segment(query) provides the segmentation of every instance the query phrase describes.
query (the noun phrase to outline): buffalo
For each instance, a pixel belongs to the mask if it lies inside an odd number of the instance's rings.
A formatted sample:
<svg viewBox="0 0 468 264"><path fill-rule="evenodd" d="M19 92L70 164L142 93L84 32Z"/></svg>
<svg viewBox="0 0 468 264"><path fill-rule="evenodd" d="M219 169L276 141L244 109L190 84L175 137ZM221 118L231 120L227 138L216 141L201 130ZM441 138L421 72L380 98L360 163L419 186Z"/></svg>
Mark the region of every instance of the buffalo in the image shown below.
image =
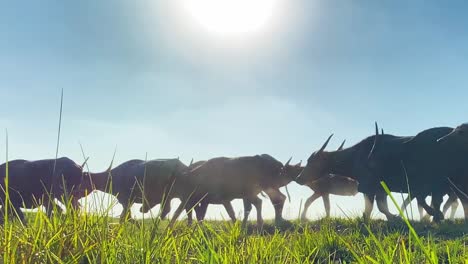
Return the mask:
<svg viewBox="0 0 468 264"><path fill-rule="evenodd" d="M58 199L63 201L63 198L71 197L72 204L76 209L78 206L77 197L80 186L83 180L83 174L82 169L84 165L80 166L70 159L66 157L55 159L49 159L33 161L21 160L14 160L4 164L0 165L0 203L2 206L2 211L5 211L6 193L7 193L6 182L7 170L8 172L8 189L10 206L10 210L16 214L23 223L25 223L24 215L19 208L35 208L41 205L45 206L47 215L52 215L54 199Z"/></svg>
<svg viewBox="0 0 468 264"><path fill-rule="evenodd" d="M299 184L308 186L314 191L313 195L306 200L301 216L301 220L305 220L306 218L307 211L311 204L318 198L322 197L327 217L331 216L330 215L330 204L329 195L331 194L343 196L353 196L357 194L358 190L358 183L354 180L348 177L330 174L311 181L307 181L306 177L298 177L296 180ZM344 140L341 145L338 149L338 151L342 150L345 142Z"/></svg>
<svg viewBox="0 0 468 264"><path fill-rule="evenodd" d="M195 206L199 203L202 208L200 211L203 217L209 203L223 204L226 208L231 218L236 219L230 203L233 199L243 199L245 209L244 214L243 225L245 225L253 204L256 208L257 214L257 223L261 226L263 223L262 212L262 201L257 195L263 191L268 195L275 209L275 223L283 222L282 211L286 197L278 189L285 186L295 178L299 174L301 167L289 165L289 160L283 167L283 164L269 155L263 154L261 155L232 158L222 157L210 159L199 166L190 171L189 175L186 180L187 184L193 187L185 196L181 205L174 214L173 223L181 213L184 208Z"/></svg>
<svg viewBox="0 0 468 264"><path fill-rule="evenodd" d="M188 220L190 225L192 219L191 206L195 206L194 210L197 216L198 221L204 220L208 204L223 204L229 216L234 223L236 220L235 213L233 209L231 204L227 202L222 198L221 200L208 199L205 197L195 197L195 196L191 198L191 202L186 206L186 211L188 211ZM284 171L289 175L298 175L302 171L301 162L295 165L289 165L290 159L284 166ZM250 213L253 204L246 198L243 199L244 213L244 220L243 222L245 226L247 218ZM198 162L191 164L188 168L195 169L207 161L198 161ZM199 203L194 205L194 201Z"/></svg>
<svg viewBox="0 0 468 264"><path fill-rule="evenodd" d="M438 139L439 147L446 151L441 151L441 155L445 157L445 162L450 164L448 165L455 171L450 174L450 185L452 189L457 195L460 200L461 200L464 211L465 222L468 220L468 166L467 162L468 156L468 123L464 123L454 129L444 136Z"/></svg>
<svg viewBox="0 0 468 264"><path fill-rule="evenodd" d="M364 217L369 218L373 207L374 199L377 198L379 210L386 215L389 219L395 217L389 211L386 202L386 195L380 185L380 181L378 177L374 176L368 166L370 154L375 142L375 136L368 137L351 147L335 151L324 151L333 135L331 135L325 142L319 150L311 154L303 171L295 180L299 183L303 183L315 181L325 177L329 177L330 174L337 175L344 175L358 182L358 192L364 193L365 201L365 208ZM406 140L409 138L403 138L400 140ZM382 137L389 137L387 134ZM398 137L391 136L396 139Z"/></svg>
<svg viewBox="0 0 468 264"><path fill-rule="evenodd" d="M86 191L99 190L116 196L119 203L124 207L119 220L122 222L131 218L130 207L135 203L141 203L140 212L145 213L155 206L161 203L161 218L165 218L170 210L170 202L172 198L180 197L179 193L183 193L180 188L184 184L184 180L177 180L181 177L188 171L188 167L178 159L158 159L149 161L139 160L132 160L125 162L118 166L100 173L89 173L89 177L86 186Z"/></svg>
<svg viewBox="0 0 468 264"><path fill-rule="evenodd" d="M380 134L376 125L376 135L368 137L350 148L330 152L324 151L332 136L330 136L320 149L309 157L308 162L302 173L298 176L297 180L304 182L316 180L323 177L328 177L329 174L346 175L358 182L358 191L364 194L365 200L365 208L364 217L369 217L373 207L374 198L376 199L379 210L389 219L397 217L390 213L387 204L387 195L381 185L382 181L386 183L390 190L396 192L411 192L412 196L417 198L419 203L430 214L435 216L433 220L437 221L443 218L442 212L427 205L424 199L427 195L432 194L435 208L440 207L442 195L450 192L443 177L444 171L439 169L433 171L422 165L430 163L426 154L426 147L436 142L437 137L448 133L446 128L436 128L422 132L414 137L400 137L388 134Z"/></svg>
<svg viewBox="0 0 468 264"><path fill-rule="evenodd" d="M443 218L443 214L440 210L440 206L443 200L444 195L455 191L464 204L465 203L460 192L456 192L458 185L462 190L466 188L466 183L468 168L466 161L468 154L468 148L462 146L455 141L445 140L438 140L443 138L453 131L453 128L447 127L437 127L422 131L410 140L397 144L393 144L390 142L382 141L380 135L376 140L371 159L371 163L374 168L376 173L382 177L387 183L392 191L410 192L418 201L430 215L434 215L434 221L438 222ZM433 207L428 206L423 198L431 194Z"/></svg>

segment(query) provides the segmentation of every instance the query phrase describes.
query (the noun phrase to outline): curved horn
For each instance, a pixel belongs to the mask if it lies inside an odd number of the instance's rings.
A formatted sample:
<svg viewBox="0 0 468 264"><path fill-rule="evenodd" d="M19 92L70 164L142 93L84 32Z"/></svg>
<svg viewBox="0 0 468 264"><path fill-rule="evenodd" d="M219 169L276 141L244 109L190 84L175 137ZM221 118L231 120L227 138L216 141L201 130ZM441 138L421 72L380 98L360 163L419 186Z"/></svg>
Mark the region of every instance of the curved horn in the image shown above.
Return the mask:
<svg viewBox="0 0 468 264"><path fill-rule="evenodd" d="M292 159L292 157L290 157L288 161L285 163L284 167L289 166L290 162Z"/></svg>
<svg viewBox="0 0 468 264"><path fill-rule="evenodd" d="M381 135L385 134L384 133L383 127L381 130Z"/></svg>
<svg viewBox="0 0 468 264"><path fill-rule="evenodd" d="M285 188L287 195L289 203L290 201L291 203L291 199L289 191L287 186L286 184Z"/></svg>
<svg viewBox="0 0 468 264"><path fill-rule="evenodd" d="M299 167L302 165L302 160L299 160L301 161L294 166Z"/></svg>
<svg viewBox="0 0 468 264"><path fill-rule="evenodd" d="M189 166L190 168L193 164L194 159L192 158Z"/></svg>
<svg viewBox="0 0 468 264"><path fill-rule="evenodd" d="M327 146L329 142L333 136L335 134L331 134L325 142L321 148L318 152L323 152Z"/></svg>
<svg viewBox="0 0 468 264"><path fill-rule="evenodd" d="M368 157L369 159L372 155L375 149L377 142L377 141L379 134L378 125L376 121L375 123L375 133L374 142L372 147L369 153Z"/></svg>
<svg viewBox="0 0 468 264"><path fill-rule="evenodd" d="M337 150L339 151L342 150L346 141L347 140L344 140Z"/></svg>

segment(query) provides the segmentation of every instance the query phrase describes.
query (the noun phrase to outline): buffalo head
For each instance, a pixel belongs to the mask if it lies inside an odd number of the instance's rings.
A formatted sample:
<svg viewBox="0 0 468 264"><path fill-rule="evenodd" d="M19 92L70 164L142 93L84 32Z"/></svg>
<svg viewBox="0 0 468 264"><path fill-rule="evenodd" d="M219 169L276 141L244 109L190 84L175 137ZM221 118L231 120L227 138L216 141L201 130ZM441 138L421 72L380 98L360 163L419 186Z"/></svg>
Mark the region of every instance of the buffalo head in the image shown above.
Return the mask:
<svg viewBox="0 0 468 264"><path fill-rule="evenodd" d="M328 138L319 150L311 154L307 161L306 165L300 174L296 177L295 181L302 185L320 178L329 174L329 169L331 165L330 152L325 151L325 147L326 148L333 135L332 133ZM341 150L342 146L338 149Z"/></svg>
<svg viewBox="0 0 468 264"><path fill-rule="evenodd" d="M303 168L301 165L302 161L294 165L290 165L290 160L291 162L292 156L284 165L281 170L280 175L280 177L286 181L288 181L286 184L290 182L291 181L295 180L296 177L302 172Z"/></svg>

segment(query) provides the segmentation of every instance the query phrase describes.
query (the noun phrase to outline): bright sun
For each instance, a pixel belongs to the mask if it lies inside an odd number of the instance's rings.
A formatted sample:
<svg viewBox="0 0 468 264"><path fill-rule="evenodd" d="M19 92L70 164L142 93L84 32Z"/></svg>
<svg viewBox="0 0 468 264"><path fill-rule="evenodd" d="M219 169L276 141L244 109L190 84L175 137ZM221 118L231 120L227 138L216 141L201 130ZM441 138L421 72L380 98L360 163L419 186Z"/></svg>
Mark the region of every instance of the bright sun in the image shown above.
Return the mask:
<svg viewBox="0 0 468 264"><path fill-rule="evenodd" d="M228 35L236 35L258 31L266 26L268 21L271 17L278 0L184 0L184 5L189 14L201 25L206 29L217 34Z"/></svg>

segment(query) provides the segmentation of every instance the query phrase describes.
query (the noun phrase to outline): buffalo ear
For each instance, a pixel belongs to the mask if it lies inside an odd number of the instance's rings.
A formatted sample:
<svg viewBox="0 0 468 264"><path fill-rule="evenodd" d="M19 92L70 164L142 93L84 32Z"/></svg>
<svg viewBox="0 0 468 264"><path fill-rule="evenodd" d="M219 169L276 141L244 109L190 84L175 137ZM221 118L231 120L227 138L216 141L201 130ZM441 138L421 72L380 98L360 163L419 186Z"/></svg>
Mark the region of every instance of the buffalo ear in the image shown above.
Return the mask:
<svg viewBox="0 0 468 264"><path fill-rule="evenodd" d="M302 159L300 162L293 166L297 167L300 167L302 163Z"/></svg>

